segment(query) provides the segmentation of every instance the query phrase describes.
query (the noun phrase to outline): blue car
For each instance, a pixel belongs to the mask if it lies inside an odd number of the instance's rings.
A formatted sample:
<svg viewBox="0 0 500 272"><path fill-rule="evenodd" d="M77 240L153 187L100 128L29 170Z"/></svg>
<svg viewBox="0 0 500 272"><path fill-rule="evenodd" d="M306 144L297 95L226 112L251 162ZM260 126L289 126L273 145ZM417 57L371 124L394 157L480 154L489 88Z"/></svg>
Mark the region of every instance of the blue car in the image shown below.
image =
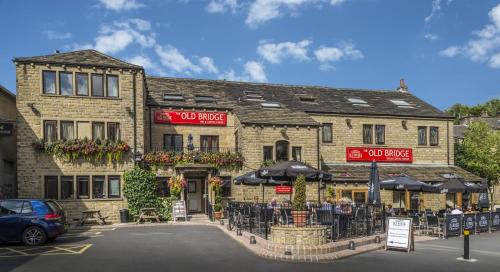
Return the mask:
<svg viewBox="0 0 500 272"><path fill-rule="evenodd" d="M56 238L67 230L66 220L64 211L60 205L55 201L51 200L35 199L0 199L0 242L22 242L28 246L36 246L41 245Z"/></svg>

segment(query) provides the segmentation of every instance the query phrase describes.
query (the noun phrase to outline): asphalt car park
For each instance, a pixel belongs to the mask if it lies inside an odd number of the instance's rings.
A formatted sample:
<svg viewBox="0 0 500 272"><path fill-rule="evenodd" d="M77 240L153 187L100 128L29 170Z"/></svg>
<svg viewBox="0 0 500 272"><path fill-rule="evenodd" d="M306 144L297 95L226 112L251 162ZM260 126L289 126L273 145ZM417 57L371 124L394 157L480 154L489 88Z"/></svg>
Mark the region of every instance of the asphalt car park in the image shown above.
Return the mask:
<svg viewBox="0 0 500 272"><path fill-rule="evenodd" d="M150 226L130 227L80 233L70 233L47 245L49 250L40 249L42 253L26 254L28 255L10 253L11 257L0 257L0 271L18 272L23 271L73 271L77 272L90 271L118 271L122 272L135 271L252 271L392 271L396 268L406 271L498 271L498 261L500 257L500 233L487 233L471 237L471 257L478 260L473 263L458 261L456 258L462 255L462 238L440 239L416 243L416 251L410 253L380 250L330 263L297 263L273 261L256 256L217 228L210 226L167 225L163 226ZM0 245L0 251L9 248L27 253L24 246L20 244Z"/></svg>

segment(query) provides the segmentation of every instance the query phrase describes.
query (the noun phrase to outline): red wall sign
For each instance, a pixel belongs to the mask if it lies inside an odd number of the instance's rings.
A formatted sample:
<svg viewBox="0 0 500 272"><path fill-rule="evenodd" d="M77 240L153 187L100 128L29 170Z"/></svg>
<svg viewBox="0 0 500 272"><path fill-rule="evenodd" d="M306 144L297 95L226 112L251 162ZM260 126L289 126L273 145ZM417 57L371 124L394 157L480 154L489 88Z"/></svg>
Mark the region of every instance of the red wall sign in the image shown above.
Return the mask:
<svg viewBox="0 0 500 272"><path fill-rule="evenodd" d="M223 112L185 111L159 110L154 111L154 122L162 124L185 124L194 125L217 126L226 126L227 120L227 113Z"/></svg>
<svg viewBox="0 0 500 272"><path fill-rule="evenodd" d="M374 160L377 162L387 162L408 163L412 163L412 148L380 148L358 147L346 147L346 158L347 162L370 162Z"/></svg>
<svg viewBox="0 0 500 272"><path fill-rule="evenodd" d="M292 187L290 186L283 185L279 185L275 187L275 193L278 194L290 194L292 191Z"/></svg>

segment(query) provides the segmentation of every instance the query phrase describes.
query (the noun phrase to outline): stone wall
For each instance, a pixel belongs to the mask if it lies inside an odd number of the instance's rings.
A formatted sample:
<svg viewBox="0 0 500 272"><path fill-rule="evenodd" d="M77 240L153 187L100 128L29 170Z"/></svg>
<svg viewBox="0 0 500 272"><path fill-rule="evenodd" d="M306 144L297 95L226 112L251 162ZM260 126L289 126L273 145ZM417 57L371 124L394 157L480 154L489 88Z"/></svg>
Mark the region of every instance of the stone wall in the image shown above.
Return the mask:
<svg viewBox="0 0 500 272"><path fill-rule="evenodd" d="M15 197L16 193L16 128L15 124L16 116L16 98L9 93L7 93L0 85L0 122L12 123L14 125L12 135L0 135L0 197Z"/></svg>
<svg viewBox="0 0 500 272"><path fill-rule="evenodd" d="M271 243L282 245L297 246L317 246L322 245L327 243L326 236L326 227L309 227L305 228L295 227L285 227L271 226L271 232L270 237Z"/></svg>
<svg viewBox="0 0 500 272"><path fill-rule="evenodd" d="M134 74L128 70L54 66L31 64L16 64L17 86L17 105L18 113L17 118L18 136L17 140L18 184L18 191L19 197L34 198L44 197L44 176L75 176L83 175L92 177L96 175L103 176L122 176L124 171L133 167L133 156L129 155L123 157L121 162L111 164L104 162L95 164L83 161L69 162L57 159L44 153L36 152L32 144L43 138L43 120L66 120L78 122L119 122L121 139L133 148L134 144L134 128L133 123L134 99L133 90ZM42 70L88 73L111 74L119 76L119 98L114 98L70 95L66 96L42 94ZM79 217L78 213L83 209L100 209L105 217L109 215L111 219L116 219L118 209L126 205L121 191L121 198L110 200L67 200L61 201L62 205L68 208L70 217ZM135 151L144 152L144 84L142 71L136 71L135 78L136 85L137 149L131 151L131 155ZM123 188L123 177L120 184Z"/></svg>

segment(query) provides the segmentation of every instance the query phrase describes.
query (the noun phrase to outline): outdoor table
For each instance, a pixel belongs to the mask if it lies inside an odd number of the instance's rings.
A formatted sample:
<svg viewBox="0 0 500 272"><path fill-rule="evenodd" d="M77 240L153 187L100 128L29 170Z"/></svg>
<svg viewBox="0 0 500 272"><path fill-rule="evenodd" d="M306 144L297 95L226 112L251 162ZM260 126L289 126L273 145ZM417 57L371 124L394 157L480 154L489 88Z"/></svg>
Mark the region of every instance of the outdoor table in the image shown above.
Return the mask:
<svg viewBox="0 0 500 272"><path fill-rule="evenodd" d="M137 223L141 223L145 220L149 219L150 220L154 220L159 223L160 223L159 215L157 213L155 208L142 208L140 211L140 213L137 220Z"/></svg>
<svg viewBox="0 0 500 272"><path fill-rule="evenodd" d="M89 210L85 211L82 211L82 213L81 217L78 222L78 225L82 226L86 223L91 222L89 221L96 222L100 225L105 225L106 223L106 221L105 220L109 217L107 216L105 217L101 215L101 214L100 210Z"/></svg>

